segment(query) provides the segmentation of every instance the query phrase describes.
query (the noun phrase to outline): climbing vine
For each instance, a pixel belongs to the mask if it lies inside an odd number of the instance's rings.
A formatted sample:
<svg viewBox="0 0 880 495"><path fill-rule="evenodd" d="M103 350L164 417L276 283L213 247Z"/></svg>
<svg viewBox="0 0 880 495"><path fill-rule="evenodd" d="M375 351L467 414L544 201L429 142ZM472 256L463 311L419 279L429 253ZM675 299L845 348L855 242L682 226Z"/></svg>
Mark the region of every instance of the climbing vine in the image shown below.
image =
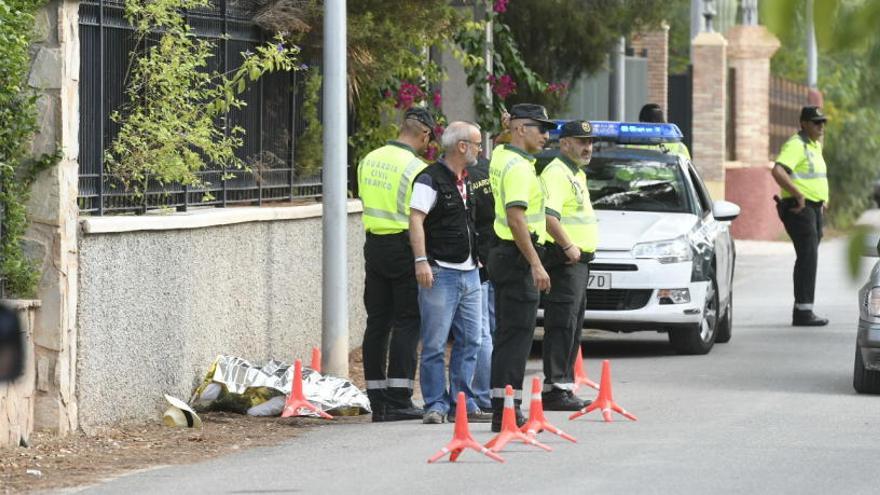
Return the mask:
<svg viewBox="0 0 880 495"><path fill-rule="evenodd" d="M125 17L135 29L138 47L149 46L146 50L133 50L131 68L126 89L127 103L110 117L122 127L106 154L106 163L109 170L129 191L142 198L148 181L196 186L204 185L196 173L210 164L230 169L243 168L243 163L234 153L242 144L243 129L237 126L230 127L226 117L229 110L242 108L246 103L238 96L246 91L248 84L271 72L297 70L298 46L287 43L280 34L271 42L256 48L254 53L245 52L240 67L228 75L205 69L216 48L213 42L196 38L184 17L184 10L208 7L212 0L127 0L125 4Z"/></svg>
<svg viewBox="0 0 880 495"><path fill-rule="evenodd" d="M23 250L22 241L28 226L25 207L29 197L31 187L38 173L54 165L59 159L59 153L33 157L30 148L32 137L38 129L36 105L37 94L26 84L30 63L28 49L34 28L34 12L43 4L44 0L6 0L0 3L0 296L5 290L13 297L34 297L40 274L35 262L27 258Z"/></svg>

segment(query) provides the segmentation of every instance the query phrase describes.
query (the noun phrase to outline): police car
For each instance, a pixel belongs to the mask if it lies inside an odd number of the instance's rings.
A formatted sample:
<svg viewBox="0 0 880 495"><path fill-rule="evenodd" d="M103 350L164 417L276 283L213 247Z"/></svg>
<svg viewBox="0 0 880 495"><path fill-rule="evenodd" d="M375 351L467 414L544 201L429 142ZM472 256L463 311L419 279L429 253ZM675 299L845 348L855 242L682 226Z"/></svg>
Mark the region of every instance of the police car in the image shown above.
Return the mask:
<svg viewBox="0 0 880 495"><path fill-rule="evenodd" d="M591 200L599 222L599 245L590 267L584 327L620 332L649 331L666 332L672 346L680 354L707 354L716 342L727 343L731 337L733 314L732 284L735 260L735 248L728 224L740 214L737 204L712 199L699 174L688 158L671 151L683 139L680 130L673 124L591 122L596 136L592 160L586 169ZM558 154L558 150L548 149L538 155L538 171ZM543 320L543 310L538 311L539 326Z"/></svg>

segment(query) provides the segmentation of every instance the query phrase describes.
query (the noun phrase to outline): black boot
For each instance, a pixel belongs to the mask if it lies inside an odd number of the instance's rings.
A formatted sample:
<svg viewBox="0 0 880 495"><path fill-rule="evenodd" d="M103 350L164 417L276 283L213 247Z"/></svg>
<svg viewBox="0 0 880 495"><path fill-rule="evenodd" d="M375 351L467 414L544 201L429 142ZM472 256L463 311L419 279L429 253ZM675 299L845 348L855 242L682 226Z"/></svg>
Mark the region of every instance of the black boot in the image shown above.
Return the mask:
<svg viewBox="0 0 880 495"><path fill-rule="evenodd" d="M503 412L503 405L501 409L493 409L491 425L491 431L496 433L501 431ZM514 407L515 415L515 419L517 427L521 427L526 423L526 419L521 410L519 402Z"/></svg>
<svg viewBox="0 0 880 495"><path fill-rule="evenodd" d="M547 411L578 411L584 407L583 402L572 394L565 390L559 389L554 389L550 391L542 393L542 399L543 409Z"/></svg>
<svg viewBox="0 0 880 495"><path fill-rule="evenodd" d="M802 310L794 309L792 317L792 326L809 326L813 327L818 326L824 326L830 323L828 319L819 317L814 314L812 310Z"/></svg>

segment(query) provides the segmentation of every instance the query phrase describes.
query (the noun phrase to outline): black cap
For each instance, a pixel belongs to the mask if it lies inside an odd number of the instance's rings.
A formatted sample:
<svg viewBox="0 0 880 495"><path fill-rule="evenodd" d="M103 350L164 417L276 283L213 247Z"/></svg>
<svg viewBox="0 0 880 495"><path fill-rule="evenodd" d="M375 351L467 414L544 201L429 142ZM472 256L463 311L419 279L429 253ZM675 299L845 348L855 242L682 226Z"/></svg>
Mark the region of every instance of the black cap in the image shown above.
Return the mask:
<svg viewBox="0 0 880 495"><path fill-rule="evenodd" d="M575 121L566 122L562 127L559 135L559 139L564 138L572 137L579 138L593 138L592 127L589 122L581 120L573 120Z"/></svg>
<svg viewBox="0 0 880 495"><path fill-rule="evenodd" d="M806 106L802 108L800 116L800 121L825 122L829 119L825 116L822 112L820 108L816 106Z"/></svg>
<svg viewBox="0 0 880 495"><path fill-rule="evenodd" d="M641 109L639 115L639 122L658 123L664 123L665 121L662 108L657 103L647 103Z"/></svg>
<svg viewBox="0 0 880 495"><path fill-rule="evenodd" d="M434 134L434 130L436 123L433 117L425 108L419 107L412 107L405 112L405 119L413 119L423 124L428 127L432 138L435 138Z"/></svg>
<svg viewBox="0 0 880 495"><path fill-rule="evenodd" d="M541 105L536 104L520 103L512 106L510 110L510 117L511 121L517 119L530 119L546 125L547 130L556 128L556 123L549 119L545 108Z"/></svg>

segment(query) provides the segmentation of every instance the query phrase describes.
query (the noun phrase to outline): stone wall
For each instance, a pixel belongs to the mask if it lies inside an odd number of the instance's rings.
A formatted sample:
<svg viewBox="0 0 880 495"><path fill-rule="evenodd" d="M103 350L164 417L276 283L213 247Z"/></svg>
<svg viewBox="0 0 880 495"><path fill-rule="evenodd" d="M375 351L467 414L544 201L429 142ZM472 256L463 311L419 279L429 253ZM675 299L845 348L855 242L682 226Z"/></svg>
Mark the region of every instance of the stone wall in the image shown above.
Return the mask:
<svg viewBox="0 0 880 495"><path fill-rule="evenodd" d="M321 230L320 205L302 207L210 209L185 215L93 218L84 220L80 239L77 384L80 427L87 432L118 421L156 420L164 404L162 393L188 399L217 354L233 354L261 363L273 357L289 362L296 358L309 359L311 346L321 345ZM349 299L331 303L349 306L350 349L361 345L365 319L363 304L363 231L359 211L359 201L349 203L348 243ZM305 208L309 215L297 215Z"/></svg>
<svg viewBox="0 0 880 495"><path fill-rule="evenodd" d="M60 146L63 158L57 166L41 174L34 186L28 210L31 225L25 237L26 248L31 258L42 261L38 297L43 303L34 321L34 341L36 360L36 409L35 426L65 434L75 429L77 424L73 362L76 352L75 336L76 280L77 163L78 155L79 100L78 89L79 67L78 2L69 0L52 0L36 14L36 36L31 50L33 61L27 84L38 91L39 131L31 144L34 154L52 153Z"/></svg>
<svg viewBox="0 0 880 495"><path fill-rule="evenodd" d="M18 300L5 300L3 304L17 311L21 322L25 343L24 374L12 383L0 383L0 448L7 446L16 446L27 443L34 428L35 392L36 369L35 364L33 334L35 313L40 304L36 301Z"/></svg>

